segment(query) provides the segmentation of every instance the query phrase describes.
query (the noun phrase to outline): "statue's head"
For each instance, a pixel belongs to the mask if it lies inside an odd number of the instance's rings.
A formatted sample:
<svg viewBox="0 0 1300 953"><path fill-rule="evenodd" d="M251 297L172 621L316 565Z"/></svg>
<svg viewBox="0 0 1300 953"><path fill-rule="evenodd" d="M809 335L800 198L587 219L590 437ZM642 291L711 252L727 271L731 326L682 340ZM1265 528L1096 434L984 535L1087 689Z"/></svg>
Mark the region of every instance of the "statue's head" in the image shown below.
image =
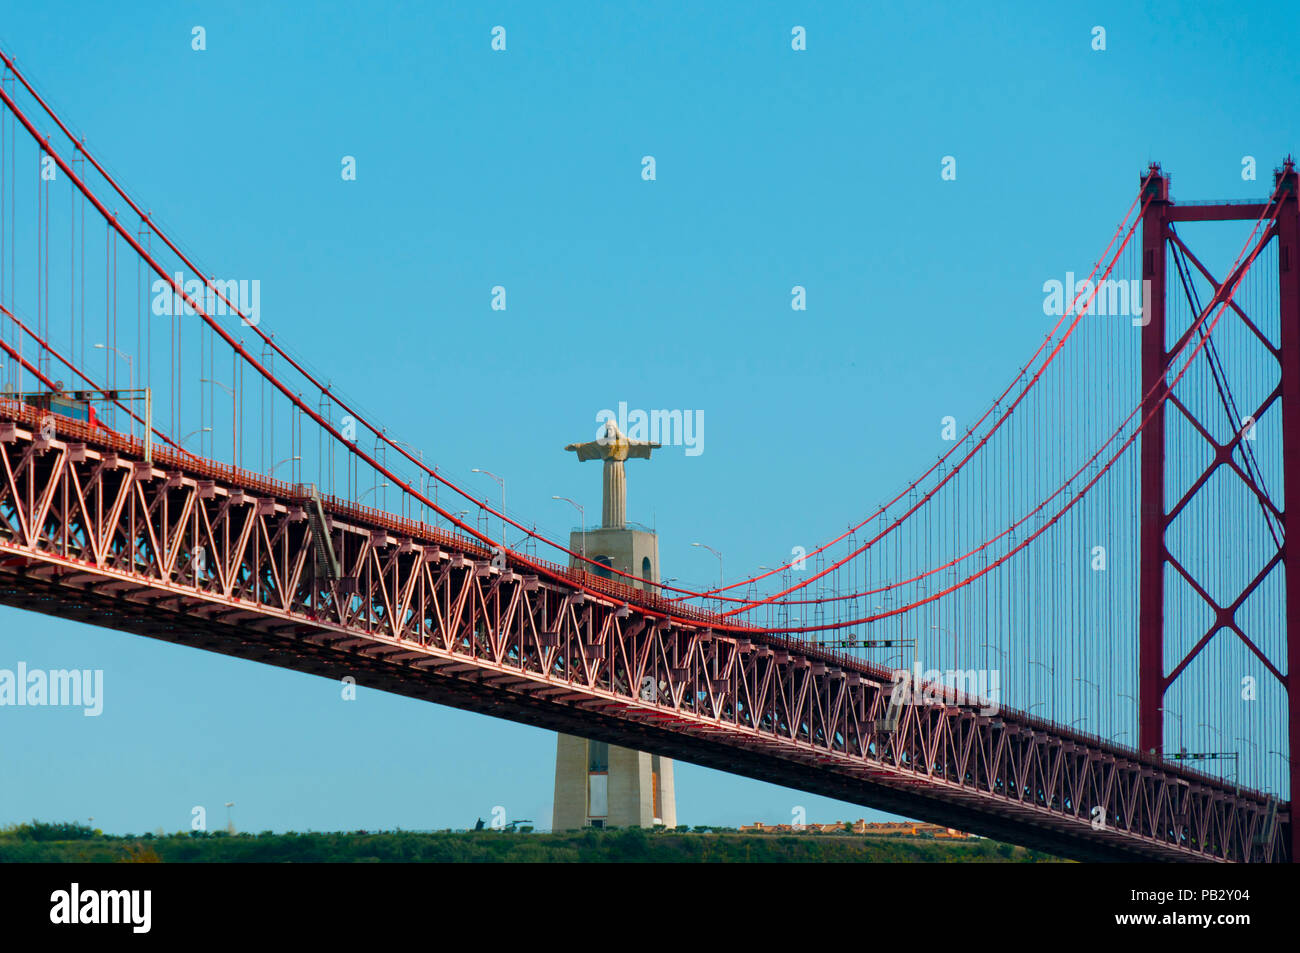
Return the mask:
<svg viewBox="0 0 1300 953"><path fill-rule="evenodd" d="M604 455L607 460L621 461L627 459L628 451L628 442L626 438L619 430L616 423L613 419L607 419L605 422L597 441L604 449Z"/></svg>

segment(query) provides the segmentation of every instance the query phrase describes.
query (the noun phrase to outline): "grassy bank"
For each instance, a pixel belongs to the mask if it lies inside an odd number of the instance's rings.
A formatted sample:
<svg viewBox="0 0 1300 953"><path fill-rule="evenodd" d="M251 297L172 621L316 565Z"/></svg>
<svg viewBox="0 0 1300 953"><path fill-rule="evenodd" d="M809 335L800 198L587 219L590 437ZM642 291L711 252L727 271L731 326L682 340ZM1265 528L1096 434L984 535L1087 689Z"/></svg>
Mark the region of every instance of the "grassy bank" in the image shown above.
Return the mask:
<svg viewBox="0 0 1300 953"><path fill-rule="evenodd" d="M372 832L228 834L221 832L131 835L108 835L81 825L32 822L0 830L0 862L219 862L292 863L327 862L703 862L1039 862L1056 860L1051 856L989 840L939 840L927 838L848 835L745 834L710 832L669 832L634 829L560 833L450 832Z"/></svg>

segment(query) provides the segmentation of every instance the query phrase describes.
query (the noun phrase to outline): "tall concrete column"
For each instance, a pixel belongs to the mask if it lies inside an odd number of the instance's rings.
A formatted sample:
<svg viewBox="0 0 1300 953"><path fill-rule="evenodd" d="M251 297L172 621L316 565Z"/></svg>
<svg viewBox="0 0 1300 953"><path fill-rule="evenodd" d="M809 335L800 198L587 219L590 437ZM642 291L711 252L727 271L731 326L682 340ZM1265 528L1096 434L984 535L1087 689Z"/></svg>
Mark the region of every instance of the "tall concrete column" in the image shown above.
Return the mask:
<svg viewBox="0 0 1300 953"><path fill-rule="evenodd" d="M659 775L660 797L662 815L661 820L666 827L673 828L677 826L677 819L675 803L674 764L672 760L667 758L659 758Z"/></svg>
<svg viewBox="0 0 1300 953"><path fill-rule="evenodd" d="M558 734L553 809L552 830L559 831L578 829L588 825L588 752L586 739Z"/></svg>
<svg viewBox="0 0 1300 953"><path fill-rule="evenodd" d="M657 822L676 827L675 794L671 759L566 735L558 735L557 746L553 831L568 830L586 826L651 827ZM627 526L624 462L628 459L647 459L658 444L628 440L612 421L607 421L598 441L569 445L564 449L576 452L580 461L603 460L602 527L570 536L570 551L587 554L588 564L573 556L571 563L645 589L660 580L656 534Z"/></svg>

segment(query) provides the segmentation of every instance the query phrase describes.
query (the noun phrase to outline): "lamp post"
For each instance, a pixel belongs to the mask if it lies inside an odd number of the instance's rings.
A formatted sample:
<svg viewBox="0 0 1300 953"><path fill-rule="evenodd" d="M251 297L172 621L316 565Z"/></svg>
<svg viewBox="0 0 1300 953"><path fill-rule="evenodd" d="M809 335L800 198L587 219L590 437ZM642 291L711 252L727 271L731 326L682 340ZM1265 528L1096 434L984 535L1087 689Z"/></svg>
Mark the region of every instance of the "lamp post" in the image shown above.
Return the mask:
<svg viewBox="0 0 1300 953"><path fill-rule="evenodd" d="M502 539L503 551L506 547L506 492L504 479L489 471L478 468L473 468L472 472L479 473L488 476L500 484L501 492Z"/></svg>
<svg viewBox="0 0 1300 953"><path fill-rule="evenodd" d="M212 427L204 427L193 431L180 438L177 445L183 447L184 442L191 437L197 434L212 431Z"/></svg>
<svg viewBox="0 0 1300 953"><path fill-rule="evenodd" d="M296 455L277 462L273 465L268 473L268 476L272 476L277 468L285 463L302 460L300 455Z"/></svg>
<svg viewBox="0 0 1300 953"><path fill-rule="evenodd" d="M1221 729L1207 723L1201 722L1203 723L1198 723L1198 727L1202 727L1214 732L1217 738L1217 743L1220 749L1224 747L1222 739L1222 731Z"/></svg>
<svg viewBox="0 0 1300 953"><path fill-rule="evenodd" d="M1252 749L1256 758L1258 758L1258 744L1246 738L1239 736L1237 736L1235 740L1241 741L1251 746ZM1252 763L1251 778L1251 784L1254 784L1255 777L1254 762Z"/></svg>
<svg viewBox="0 0 1300 953"><path fill-rule="evenodd" d="M720 570L719 583L720 587L724 585L723 563L722 556L718 551L706 545L699 542L692 542L692 546L706 549L718 558Z"/></svg>
<svg viewBox="0 0 1300 953"><path fill-rule="evenodd" d="M1162 707L1158 709L1159 712L1170 714L1178 720L1179 726L1179 745L1180 749L1184 748L1183 741L1183 728L1181 716L1176 712L1171 709Z"/></svg>
<svg viewBox="0 0 1300 953"><path fill-rule="evenodd" d="M552 500L567 502L578 510L580 514L580 552L585 565L586 556L585 547L585 508L571 499L566 497L552 495Z"/></svg>
<svg viewBox="0 0 1300 953"><path fill-rule="evenodd" d="M1091 685L1097 690L1098 712L1101 707L1100 701L1101 699L1101 689L1100 685L1086 678L1087 677L1075 676L1072 681L1080 682ZM1099 722L1100 724L1100 715L1098 715Z"/></svg>
<svg viewBox="0 0 1300 953"><path fill-rule="evenodd" d="M212 379L200 378L200 382L206 382L221 388L229 393L232 398L232 466L238 466L237 451L238 417L237 402L237 395L234 387L228 387L220 382Z"/></svg>
<svg viewBox="0 0 1300 953"><path fill-rule="evenodd" d="M958 653L958 635L950 629L937 625L931 625L930 629L949 635L952 640L953 659L955 663Z"/></svg>
<svg viewBox="0 0 1300 953"><path fill-rule="evenodd" d="M424 461L423 451L406 442L393 438L389 438L397 445L415 454L421 465L421 493L426 496L429 479L429 474L427 471L427 466ZM434 481L435 496L434 505L437 506L437 480ZM435 472L438 467L433 467Z"/></svg>
<svg viewBox="0 0 1300 953"><path fill-rule="evenodd" d="M1050 691L1054 677L1054 667L1040 661L1029 659L1029 666L1038 666L1044 669L1047 674L1048 687L1050 697L1054 700L1056 695ZM1032 675L1030 681L1032 687Z"/></svg>
<svg viewBox="0 0 1300 953"><path fill-rule="evenodd" d="M356 502L360 504L361 500L368 494L380 488L387 488L390 484L386 481L374 485L361 493Z"/></svg>
<svg viewBox="0 0 1300 953"><path fill-rule="evenodd" d="M900 641L905 639L904 614L900 613L898 617L900 625L899 634ZM919 661L919 638L914 640L914 668ZM878 604L874 606L874 610L879 613L885 613L890 611L888 606L883 604ZM886 594L884 598L887 604L892 598L890 594Z"/></svg>
<svg viewBox="0 0 1300 953"><path fill-rule="evenodd" d="M93 346L98 349L104 349L112 352L120 358L124 359L128 362L129 382L129 388L133 393L135 389L134 365L133 356L121 351L115 347L102 343L97 343ZM129 414L130 436L134 439L134 417Z"/></svg>
<svg viewBox="0 0 1300 953"><path fill-rule="evenodd" d="M1274 750L1270 749L1266 754L1275 754L1279 757L1289 766L1291 763L1291 758L1283 754L1279 751Z"/></svg>

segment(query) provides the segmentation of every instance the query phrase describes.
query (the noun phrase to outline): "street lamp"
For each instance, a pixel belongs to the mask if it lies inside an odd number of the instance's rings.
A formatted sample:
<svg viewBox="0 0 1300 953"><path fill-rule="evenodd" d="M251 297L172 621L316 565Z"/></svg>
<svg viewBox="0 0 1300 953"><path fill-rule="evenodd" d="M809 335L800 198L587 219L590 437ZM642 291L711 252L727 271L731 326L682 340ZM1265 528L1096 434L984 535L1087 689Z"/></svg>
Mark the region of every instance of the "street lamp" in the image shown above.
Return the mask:
<svg viewBox="0 0 1300 953"><path fill-rule="evenodd" d="M183 447L185 441L196 434L213 431L211 427L205 427L192 431L179 439L178 446Z"/></svg>
<svg viewBox="0 0 1300 953"><path fill-rule="evenodd" d="M1221 729L1207 723L1198 723L1198 727L1206 728L1215 733L1218 739L1218 744L1220 748L1224 747L1222 740L1222 731Z"/></svg>
<svg viewBox="0 0 1300 953"><path fill-rule="evenodd" d="M427 496L427 488L429 480L429 474L427 471L427 467L424 462L423 451L403 441L393 438L389 438L397 445L415 454L420 462L421 466L421 494ZM437 481L434 481L435 496L434 505L437 506ZM433 468L436 473L437 468L436 466Z"/></svg>
<svg viewBox="0 0 1300 953"><path fill-rule="evenodd" d="M272 476L277 468L285 463L301 460L301 456L296 455L280 461L273 465L268 473L268 476Z"/></svg>
<svg viewBox="0 0 1300 953"><path fill-rule="evenodd" d="M938 625L931 625L930 629L949 635L952 639L953 656L955 661L958 653L958 634L949 629Z"/></svg>
<svg viewBox="0 0 1300 953"><path fill-rule="evenodd" d="M1085 677L1079 676L1075 676L1072 681L1081 682L1090 685L1097 690L1098 698L1098 708L1100 709L1100 703L1101 689L1100 685Z"/></svg>
<svg viewBox="0 0 1300 953"><path fill-rule="evenodd" d="M206 382L221 388L229 393L232 398L232 466L238 466L237 451L238 418L237 395L234 387L228 387L222 383L213 379L201 378L200 382Z"/></svg>
<svg viewBox="0 0 1300 953"><path fill-rule="evenodd" d="M718 551L704 544L697 542L693 542L690 544L694 547L703 548L714 554L718 558L720 570L720 587L724 585L724 579L722 556Z"/></svg>
<svg viewBox="0 0 1300 953"><path fill-rule="evenodd" d="M1252 747L1256 760L1258 757L1258 744L1246 738L1237 735L1235 740L1244 742ZM1255 773L1254 762L1252 762L1251 778L1253 784Z"/></svg>
<svg viewBox="0 0 1300 953"><path fill-rule="evenodd" d="M958 634L949 629L936 624L929 627L932 630L940 631L940 633L949 635L952 640L952 652L954 663L957 658L959 653L958 646ZM940 644L940 659L942 656L941 642ZM900 625L900 633L901 631L901 623Z"/></svg>
<svg viewBox="0 0 1300 953"><path fill-rule="evenodd" d="M914 668L919 670L919 653L921 638L913 638L913 658ZM899 613L898 618L900 627L899 630L899 638L901 642L906 639L904 623L905 613ZM886 605L878 604L874 606L874 610L881 613L890 611ZM891 596L887 594L884 598L887 603L891 600Z"/></svg>
<svg viewBox="0 0 1300 953"><path fill-rule="evenodd" d="M1098 698L1097 701L1097 711L1099 726L1101 723L1101 716L1100 712L1101 706L1101 689L1100 685L1085 677L1075 676L1072 681L1081 682L1093 686L1097 691Z"/></svg>
<svg viewBox="0 0 1300 953"><path fill-rule="evenodd" d="M1182 720L1180 715L1172 709L1162 707L1157 709L1160 712L1170 714L1178 720L1179 724L1179 746L1181 750L1184 747L1183 742L1183 735Z"/></svg>
<svg viewBox="0 0 1300 953"><path fill-rule="evenodd" d="M585 508L571 499L566 497L552 495L552 500L567 502L578 510L580 514L581 554L584 564L586 559L585 544Z"/></svg>
<svg viewBox="0 0 1300 953"><path fill-rule="evenodd" d="M379 483L366 490L361 493L356 502L360 504L361 500L365 498L366 495L380 488L386 488L390 485L386 480L385 482Z"/></svg>
<svg viewBox="0 0 1300 953"><path fill-rule="evenodd" d="M128 364L130 390L134 392L135 388L134 363L132 355L123 352L115 347L102 343L97 343L93 346L98 349L104 349L112 352L120 358L125 359ZM130 436L134 439L134 416L128 414L130 427Z"/></svg>
<svg viewBox="0 0 1300 953"><path fill-rule="evenodd" d="M473 468L472 472L479 473L488 476L500 484L501 492L502 539L503 551L506 547L506 497L505 480L491 472L478 468Z"/></svg>
<svg viewBox="0 0 1300 953"><path fill-rule="evenodd" d="M899 639L905 639L904 613L899 613L898 618L900 627L899 630ZM882 614L891 611L887 605L878 604L873 607L875 611ZM914 640L914 661L919 659L919 639ZM886 603L891 602L891 597L888 593L884 598ZM868 621L868 625L872 624Z"/></svg>

